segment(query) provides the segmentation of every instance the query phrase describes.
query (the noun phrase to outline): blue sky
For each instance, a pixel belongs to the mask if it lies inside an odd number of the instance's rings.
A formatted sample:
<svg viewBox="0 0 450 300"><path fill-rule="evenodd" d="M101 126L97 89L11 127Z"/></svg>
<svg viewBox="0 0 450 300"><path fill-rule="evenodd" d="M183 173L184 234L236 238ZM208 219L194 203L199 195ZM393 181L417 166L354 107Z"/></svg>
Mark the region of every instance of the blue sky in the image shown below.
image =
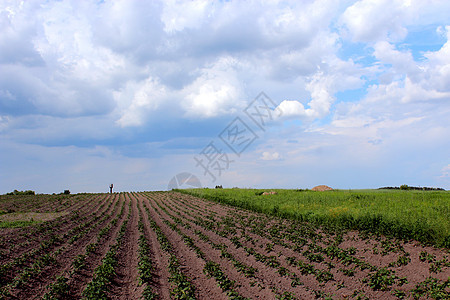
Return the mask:
<svg viewBox="0 0 450 300"><path fill-rule="evenodd" d="M373 188L405 184L450 188L450 1L391 0L329 1L123 1L0 1L0 193L29 189L42 193L60 192L67 188L74 192L106 192L111 182L118 191L165 190L173 177L182 172L194 174L203 186L271 188L309 188L321 184L344 189Z"/></svg>

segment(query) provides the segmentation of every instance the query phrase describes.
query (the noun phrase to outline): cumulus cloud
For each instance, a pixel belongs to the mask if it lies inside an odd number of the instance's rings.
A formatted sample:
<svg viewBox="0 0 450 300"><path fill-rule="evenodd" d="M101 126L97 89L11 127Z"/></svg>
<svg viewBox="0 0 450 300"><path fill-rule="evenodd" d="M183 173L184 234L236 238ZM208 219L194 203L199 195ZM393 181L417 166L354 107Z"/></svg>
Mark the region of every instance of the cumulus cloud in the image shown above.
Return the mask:
<svg viewBox="0 0 450 300"><path fill-rule="evenodd" d="M445 33L446 42L439 50L434 52L432 51L426 52L423 56L427 58L428 63L425 67L431 77L428 83L433 85L437 90L442 92L446 92L450 91L450 26L446 26L445 30L441 27L437 28L443 33Z"/></svg>
<svg viewBox="0 0 450 300"><path fill-rule="evenodd" d="M303 104L298 101L292 100L283 100L278 107L278 109L282 111L282 116L286 118L289 118L302 117L306 115L305 109L303 105Z"/></svg>
<svg viewBox="0 0 450 300"><path fill-rule="evenodd" d="M266 161L270 161L279 160L281 159L281 155L277 152L270 152L264 151L262 154L261 159Z"/></svg>
<svg viewBox="0 0 450 300"><path fill-rule="evenodd" d="M121 109L119 109L121 116L117 122L121 127L134 126L140 126L145 122L147 118L146 116L157 110L163 103L167 97L167 90L165 86L161 85L157 79L150 77L138 83L134 82L129 82L123 90L114 93L117 104Z"/></svg>
<svg viewBox="0 0 450 300"><path fill-rule="evenodd" d="M373 43L380 41L397 42L401 41L408 35L410 26L414 30L422 26L428 26L443 22L447 24L450 10L450 3L445 0L426 1L416 0L359 0L350 5L339 18L339 23L341 26L342 34L345 38L349 38L355 42Z"/></svg>
<svg viewBox="0 0 450 300"><path fill-rule="evenodd" d="M348 31L353 40L359 42L364 42L375 41L387 38L390 40L401 40L406 36L407 30L404 26L404 19L409 18L410 8L410 1L396 0L361 0L348 7L341 17L341 21Z"/></svg>
<svg viewBox="0 0 450 300"><path fill-rule="evenodd" d="M399 74L410 74L420 72L420 69L414 61L413 57L410 51L401 52L396 49L394 45L386 41L380 41L376 43L375 42L373 55L377 58L379 62L384 64L388 64Z"/></svg>
<svg viewBox="0 0 450 300"><path fill-rule="evenodd" d="M347 62L334 56L331 56L324 60L320 69L315 73L307 78L305 85L305 89L310 95L310 99L305 109L304 104L299 101L291 100L283 100L278 107L283 111L283 118L297 118L311 121L311 120L323 118L329 114L332 106L336 99L335 94L340 91L351 90L361 87L364 83L362 77L363 71L360 65L354 63L350 58Z"/></svg>
<svg viewBox="0 0 450 300"><path fill-rule="evenodd" d="M199 0L201 1L192 1L188 2L182 1L165 1L165 5L163 11L161 15L161 19L164 25L164 31L170 33L174 33L178 31L182 31L185 29L198 29L202 25L203 19L206 14L210 16L213 9L213 4L208 1Z"/></svg>
<svg viewBox="0 0 450 300"><path fill-rule="evenodd" d="M214 117L225 114L236 113L238 109L244 108L245 101L243 97L243 89L239 81L236 69L236 60L229 57L222 57L212 65L201 69L199 77L193 82L182 90L179 95L186 100L181 104L185 111L185 115L190 118L198 117L203 118Z"/></svg>

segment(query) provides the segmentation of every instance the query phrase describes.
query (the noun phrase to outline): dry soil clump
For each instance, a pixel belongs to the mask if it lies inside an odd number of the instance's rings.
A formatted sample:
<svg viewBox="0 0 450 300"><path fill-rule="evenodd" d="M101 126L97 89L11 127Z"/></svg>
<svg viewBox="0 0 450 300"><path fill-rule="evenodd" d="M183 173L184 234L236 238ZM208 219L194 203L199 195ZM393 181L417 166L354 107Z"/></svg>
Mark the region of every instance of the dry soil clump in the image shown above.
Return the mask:
<svg viewBox="0 0 450 300"><path fill-rule="evenodd" d="M319 185L317 186L313 188L312 187L312 191L327 191L334 190L330 187L325 185Z"/></svg>

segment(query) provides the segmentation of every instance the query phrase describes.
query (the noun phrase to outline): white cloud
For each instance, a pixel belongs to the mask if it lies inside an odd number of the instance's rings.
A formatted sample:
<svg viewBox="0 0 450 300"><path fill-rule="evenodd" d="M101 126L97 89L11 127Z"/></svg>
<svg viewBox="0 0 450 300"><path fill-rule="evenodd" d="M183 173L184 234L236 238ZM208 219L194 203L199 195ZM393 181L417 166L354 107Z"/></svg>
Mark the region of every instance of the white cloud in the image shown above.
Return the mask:
<svg viewBox="0 0 450 300"><path fill-rule="evenodd" d="M376 43L375 42L373 55L382 63L391 65L395 72L402 74L412 74L420 71L420 70L413 58L413 57L410 51L406 52L401 52L395 49L395 46L386 41L380 41Z"/></svg>
<svg viewBox="0 0 450 300"><path fill-rule="evenodd" d="M404 103L415 101L421 101L444 100L450 100L450 90L447 92L441 92L429 87L428 90L419 84L414 84L407 76L404 81L404 86L401 90L405 93L400 100Z"/></svg>
<svg viewBox="0 0 450 300"><path fill-rule="evenodd" d="M117 122L121 127L134 126L139 126L144 124L152 113L160 108L161 105L166 101L168 91L165 86L161 85L157 79L156 79L150 77L139 83L129 82L125 88L122 91L114 93L119 109L121 116Z"/></svg>
<svg viewBox="0 0 450 300"><path fill-rule="evenodd" d="M270 161L279 160L281 159L281 155L277 152L270 152L264 151L262 154L261 159L266 161Z"/></svg>
<svg viewBox="0 0 450 300"><path fill-rule="evenodd" d="M151 1L145 2L133 0L119 0L117 1L105 1L97 4L89 9L83 9L82 12L90 19L92 34L95 40L95 44L100 45L128 58L135 63L142 64L170 50L168 43L165 43L163 29L163 24L160 17L163 9L163 1Z"/></svg>
<svg viewBox="0 0 450 300"><path fill-rule="evenodd" d="M380 41L397 42L402 40L408 35L408 27L413 27L415 30L421 26L429 26L438 23L447 23L449 18L450 2L443 0L426 1L416 0L361 0L348 7L340 17L339 22L342 26L342 35L347 34L354 42L375 42Z"/></svg>
<svg viewBox="0 0 450 300"><path fill-rule="evenodd" d="M26 53L12 53L7 62L20 62L21 66L11 66L2 73L10 79L3 81L8 88L0 88L20 101L6 103L12 108L20 102L28 102L33 105L32 110L40 114L74 116L115 114L121 126L141 126L155 112L163 110L161 101L184 110L183 116L187 118L211 118L236 112L262 89L245 91L246 84L257 79L271 81L271 77L280 80L286 77L310 76L315 73L323 55L334 54L338 35L329 33L328 22L334 18L335 1L304 3L291 2L288 6L276 2L263 4L234 2L212 3L203 1L181 2L177 1L142 3L138 1L122 1L95 3L66 2L49 2L44 5L19 4L13 2L5 11L3 36L0 40L6 45L12 45L15 40L25 43L17 49L28 49ZM310 85L310 91L313 95L314 113L324 105L321 92ZM158 83L151 100L142 100L150 91L145 89L147 79ZM29 69L23 61L30 61L31 53L42 63L42 69ZM15 72L22 74L17 79L8 75ZM139 91L129 92L131 87ZM165 98L159 102L153 98ZM26 92L20 89L27 85Z"/></svg>
<svg viewBox="0 0 450 300"><path fill-rule="evenodd" d="M447 41L439 50L434 52L430 51L424 54L428 61L428 65L425 70L429 72L430 79L426 78L428 83L433 85L437 90L442 91L450 91L450 26L445 26L445 34Z"/></svg>
<svg viewBox="0 0 450 300"><path fill-rule="evenodd" d="M8 127L10 121L10 117L8 116L1 116L0 114L0 132L5 131Z"/></svg>
<svg viewBox="0 0 450 300"><path fill-rule="evenodd" d="M193 82L184 88L179 94L186 100L181 104L185 111L185 116L192 118L198 117L203 118L209 118L227 114L236 113L238 109L244 107L244 101L242 87L238 80L237 70L235 70L238 61L230 57L221 57L213 64L200 70L200 76Z"/></svg>
<svg viewBox="0 0 450 300"><path fill-rule="evenodd" d="M441 171L442 172L440 177L443 178L450 178L450 164L448 165L443 167Z"/></svg>
<svg viewBox="0 0 450 300"><path fill-rule="evenodd" d="M294 118L298 117L300 118L305 116L306 115L304 105L298 101L292 100L285 100L281 102L277 108L282 111L282 117L285 118Z"/></svg>
<svg viewBox="0 0 450 300"><path fill-rule="evenodd" d="M407 30L404 26L405 19L410 18L411 8L408 1L398 0L361 0L346 9L341 18L342 23L348 31L353 40L359 42L367 42L388 39L394 41L402 40L407 34Z"/></svg>
<svg viewBox="0 0 450 300"><path fill-rule="evenodd" d="M210 15L213 8L212 2L202 0L185 2L187 1L170 0L172 1L164 1L165 6L161 16L161 19L164 24L164 30L169 33L173 33L177 31L181 31L185 29L198 29L202 25L203 19L206 15Z"/></svg>
<svg viewBox="0 0 450 300"><path fill-rule="evenodd" d="M307 104L311 107L307 109L306 108L305 112L307 116L315 118L320 118L326 116L329 112L331 104L334 100L334 98L329 89L330 89L327 80L324 80L322 72L314 75L311 81L306 85L306 89L311 93L311 101Z"/></svg>

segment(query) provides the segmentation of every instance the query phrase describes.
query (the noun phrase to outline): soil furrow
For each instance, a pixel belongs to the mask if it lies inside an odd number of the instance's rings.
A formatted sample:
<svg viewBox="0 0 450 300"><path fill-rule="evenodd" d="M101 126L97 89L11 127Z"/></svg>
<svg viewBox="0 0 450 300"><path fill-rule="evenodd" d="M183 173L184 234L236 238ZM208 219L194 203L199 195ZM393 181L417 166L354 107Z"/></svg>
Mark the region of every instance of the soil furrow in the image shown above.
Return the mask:
<svg viewBox="0 0 450 300"><path fill-rule="evenodd" d="M150 245L152 254L151 259L154 263L154 269L153 274L155 279L153 283L153 287L156 293L163 299L170 299L170 286L169 279L170 275L168 271L168 256L162 250L160 246L155 233L151 228L149 218L143 207L143 203L146 203L146 198L138 193L137 198L139 206L139 209L142 213L145 231Z"/></svg>
<svg viewBox="0 0 450 300"><path fill-rule="evenodd" d="M109 292L110 297L116 299L139 299L142 295L143 287L138 285L138 237L139 239L138 223L139 215L137 207L137 200L133 195L127 194L126 196L131 202L131 219L129 220L123 241L119 248L118 257L118 266L116 270L116 276L113 280L113 283Z"/></svg>

